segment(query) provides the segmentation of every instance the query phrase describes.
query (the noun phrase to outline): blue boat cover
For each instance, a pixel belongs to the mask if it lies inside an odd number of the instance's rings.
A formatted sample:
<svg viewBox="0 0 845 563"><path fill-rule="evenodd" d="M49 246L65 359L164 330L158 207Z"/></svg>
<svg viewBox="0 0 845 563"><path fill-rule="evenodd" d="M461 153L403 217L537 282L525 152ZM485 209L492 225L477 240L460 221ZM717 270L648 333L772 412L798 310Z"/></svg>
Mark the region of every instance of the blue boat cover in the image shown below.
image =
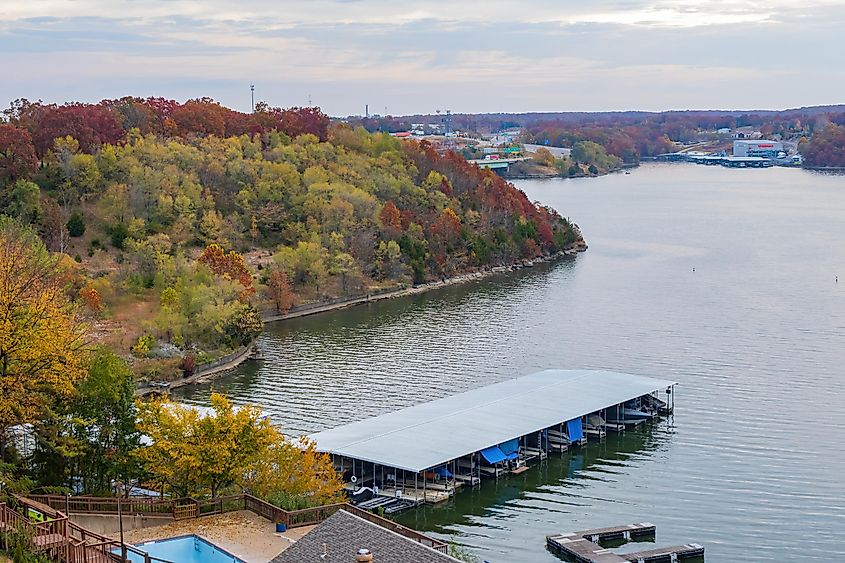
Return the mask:
<svg viewBox="0 0 845 563"><path fill-rule="evenodd" d="M487 462L493 464L498 463L507 459L507 457L501 450L497 445L480 451L482 455Z"/></svg>
<svg viewBox="0 0 845 563"><path fill-rule="evenodd" d="M438 475L443 478L448 478L452 477L452 473L445 467L441 467L434 470L434 472Z"/></svg>
<svg viewBox="0 0 845 563"><path fill-rule="evenodd" d="M499 444L499 447L503 453L507 456L514 453L518 452L519 446L519 441L517 437L513 439Z"/></svg>
<svg viewBox="0 0 845 563"><path fill-rule="evenodd" d="M575 442L581 440L583 437L583 427L581 418L577 418L567 422L567 432L570 442Z"/></svg>

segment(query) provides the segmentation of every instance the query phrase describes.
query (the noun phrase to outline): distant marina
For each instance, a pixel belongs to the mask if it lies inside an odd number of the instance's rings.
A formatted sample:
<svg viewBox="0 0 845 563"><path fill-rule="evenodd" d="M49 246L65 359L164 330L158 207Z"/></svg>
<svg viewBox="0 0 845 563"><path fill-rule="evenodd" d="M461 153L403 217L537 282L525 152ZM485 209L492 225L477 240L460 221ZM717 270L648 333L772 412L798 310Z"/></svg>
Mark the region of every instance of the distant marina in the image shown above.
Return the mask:
<svg viewBox="0 0 845 563"><path fill-rule="evenodd" d="M804 163L800 154L789 154L782 142L770 140L735 140L733 144L733 151L731 155L727 155L724 151L716 153L686 150L658 155L655 159L660 161L679 162L688 162L706 165L719 165L730 168L767 168L775 166L799 167Z"/></svg>

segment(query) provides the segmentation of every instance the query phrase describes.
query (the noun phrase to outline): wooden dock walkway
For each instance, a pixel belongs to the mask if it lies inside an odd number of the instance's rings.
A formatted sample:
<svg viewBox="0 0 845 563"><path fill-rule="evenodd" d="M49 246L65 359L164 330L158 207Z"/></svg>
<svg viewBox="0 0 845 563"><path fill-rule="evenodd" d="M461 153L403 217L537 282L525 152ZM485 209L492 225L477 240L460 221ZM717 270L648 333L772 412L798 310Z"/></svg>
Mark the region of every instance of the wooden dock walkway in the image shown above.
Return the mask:
<svg viewBox="0 0 845 563"><path fill-rule="evenodd" d="M643 551L627 553L622 555L627 561L635 563L648 563L671 562L680 559L704 556L704 547L698 544L692 543L678 546L664 547Z"/></svg>
<svg viewBox="0 0 845 563"><path fill-rule="evenodd" d="M553 551L559 553L564 554L580 563L627 563L627 560L605 548L588 540L578 537L573 534L562 534L555 536L547 536L547 546Z"/></svg>
<svg viewBox="0 0 845 563"><path fill-rule="evenodd" d="M628 540L645 537L654 537L656 533L656 526L648 522L608 527L584 530L571 533L575 536L583 538L596 543L607 540Z"/></svg>
<svg viewBox="0 0 845 563"><path fill-rule="evenodd" d="M547 547L553 552L565 555L581 563L657 563L665 561L674 562L682 559L694 557L704 557L704 547L694 543L677 546L663 547L624 554L617 553L601 546L599 542L609 540L621 540L625 542L633 539L654 537L656 533L656 526L647 522L585 530L546 536Z"/></svg>

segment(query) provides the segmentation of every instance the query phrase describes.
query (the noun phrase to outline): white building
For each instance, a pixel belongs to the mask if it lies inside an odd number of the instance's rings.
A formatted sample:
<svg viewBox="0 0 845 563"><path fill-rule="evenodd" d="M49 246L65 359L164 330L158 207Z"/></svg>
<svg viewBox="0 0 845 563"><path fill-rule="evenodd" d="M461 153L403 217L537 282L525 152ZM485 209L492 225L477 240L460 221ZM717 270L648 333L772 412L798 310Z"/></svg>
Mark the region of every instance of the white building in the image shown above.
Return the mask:
<svg viewBox="0 0 845 563"><path fill-rule="evenodd" d="M733 156L744 157L756 157L773 158L777 157L779 153L784 151L782 142L770 140L735 140L733 144Z"/></svg>

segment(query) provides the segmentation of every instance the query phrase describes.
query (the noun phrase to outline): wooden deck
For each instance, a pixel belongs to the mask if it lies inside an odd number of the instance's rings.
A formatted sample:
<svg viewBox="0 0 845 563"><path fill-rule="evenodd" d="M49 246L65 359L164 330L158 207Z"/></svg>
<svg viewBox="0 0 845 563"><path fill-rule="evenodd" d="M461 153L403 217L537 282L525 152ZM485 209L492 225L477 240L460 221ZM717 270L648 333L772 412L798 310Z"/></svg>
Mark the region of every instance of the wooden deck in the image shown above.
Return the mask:
<svg viewBox="0 0 845 563"><path fill-rule="evenodd" d="M652 523L642 523L591 529L546 536L547 548L554 553L562 554L581 563L658 563L666 561L673 562L683 559L704 556L704 547L695 543L667 547L663 547L623 554L616 553L601 546L598 542L608 540L621 540L625 542L633 539L654 537L657 528Z"/></svg>
<svg viewBox="0 0 845 563"><path fill-rule="evenodd" d="M627 540L644 537L654 537L656 533L656 526L648 522L585 530L574 532L573 535L598 543L602 541L620 539Z"/></svg>
<svg viewBox="0 0 845 563"><path fill-rule="evenodd" d="M578 537L573 534L564 534L556 536L547 536L547 546L553 551L562 554L564 554L580 563L627 563L626 559L588 540Z"/></svg>
<svg viewBox="0 0 845 563"><path fill-rule="evenodd" d="M648 550L623 554L628 561L636 563L647 563L670 562L674 560L688 558L704 556L704 547L698 544L693 543L678 546L664 547Z"/></svg>

